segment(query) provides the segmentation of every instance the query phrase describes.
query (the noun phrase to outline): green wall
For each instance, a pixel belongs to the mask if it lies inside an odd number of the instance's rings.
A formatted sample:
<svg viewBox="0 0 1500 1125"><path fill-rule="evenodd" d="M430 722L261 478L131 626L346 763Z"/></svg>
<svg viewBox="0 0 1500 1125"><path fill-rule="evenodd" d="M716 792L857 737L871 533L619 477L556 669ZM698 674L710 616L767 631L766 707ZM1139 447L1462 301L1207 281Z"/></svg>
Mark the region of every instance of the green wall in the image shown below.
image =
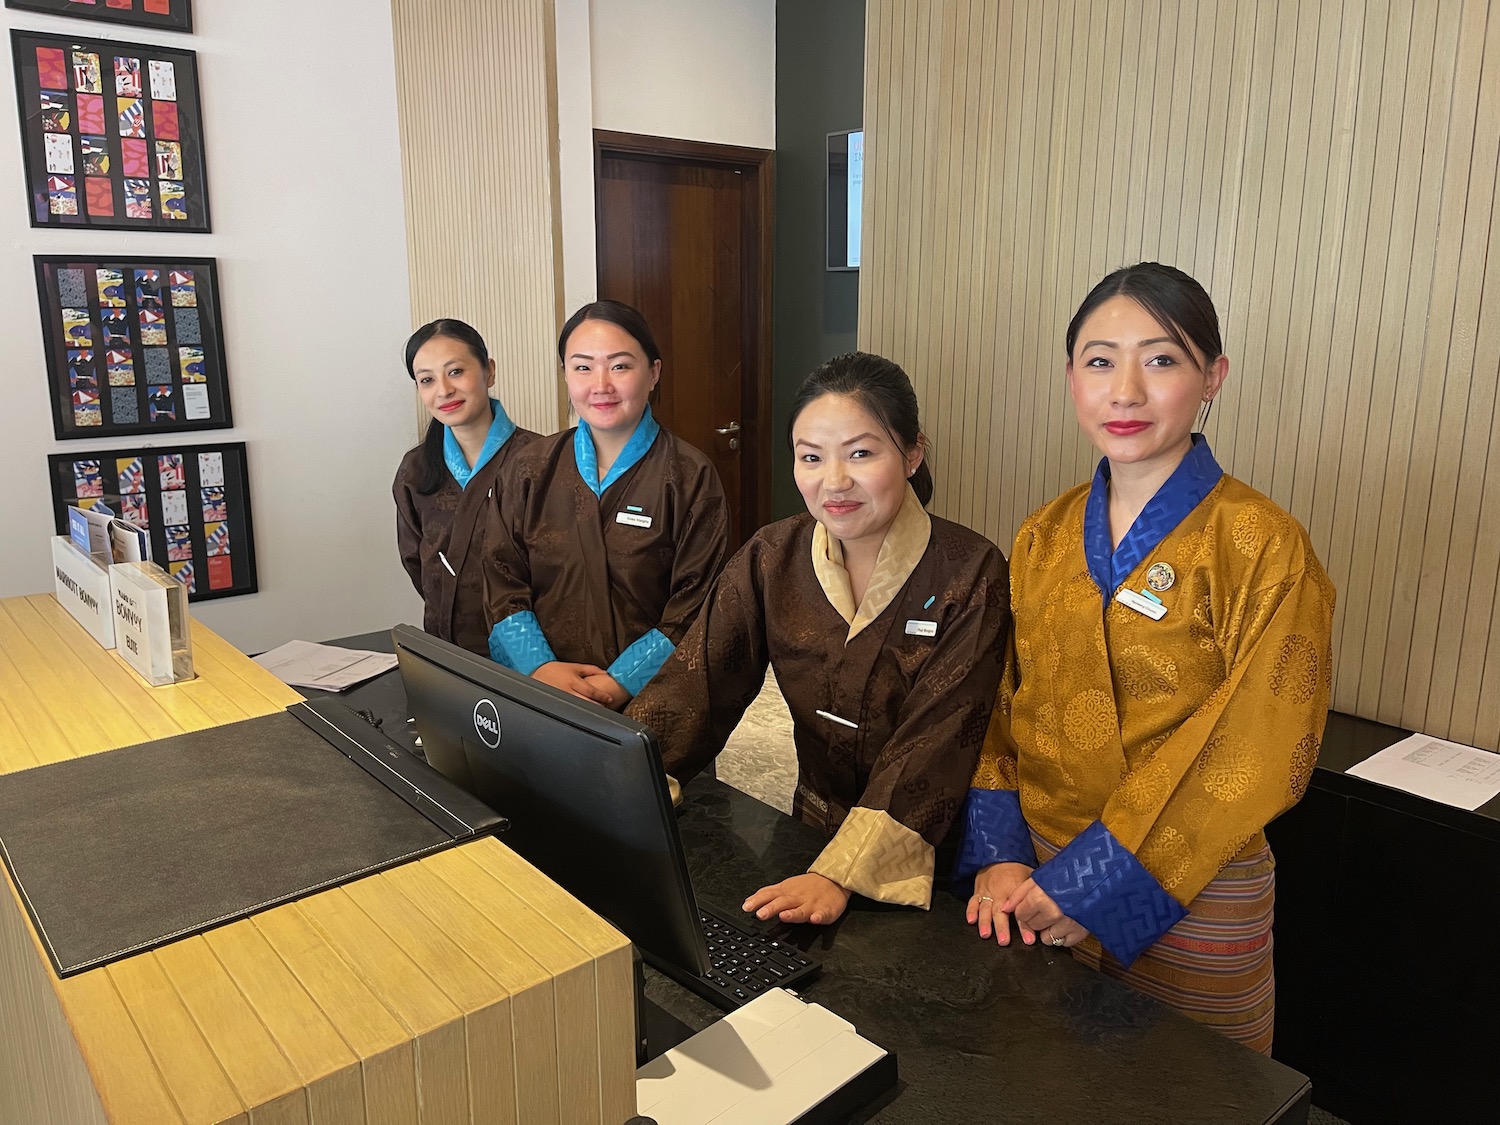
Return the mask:
<svg viewBox="0 0 1500 1125"><path fill-rule="evenodd" d="M865 0L778 0L776 14L776 158L773 386L773 515L778 518L804 510L792 480L792 467L784 436L789 406L802 379L823 360L855 348L859 272L830 272L825 269L826 133L862 127Z"/></svg>

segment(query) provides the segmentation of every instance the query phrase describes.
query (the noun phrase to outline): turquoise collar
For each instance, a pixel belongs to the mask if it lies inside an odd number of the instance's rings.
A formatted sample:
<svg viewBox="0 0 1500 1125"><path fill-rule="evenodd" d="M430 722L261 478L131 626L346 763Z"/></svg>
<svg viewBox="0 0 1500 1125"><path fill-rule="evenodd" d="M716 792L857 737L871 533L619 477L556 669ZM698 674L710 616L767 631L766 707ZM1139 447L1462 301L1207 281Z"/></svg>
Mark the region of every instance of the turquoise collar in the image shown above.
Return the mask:
<svg viewBox="0 0 1500 1125"><path fill-rule="evenodd" d="M491 398L490 403L493 413L493 418L485 442L474 464L470 466L451 428L445 427L444 442L444 459L447 468L461 488L465 488L472 477L490 461L517 429L498 400Z"/></svg>
<svg viewBox="0 0 1500 1125"><path fill-rule="evenodd" d="M574 447L575 459L580 476L597 498L642 459L651 448L660 430L648 403L639 422L619 455L602 481L598 478L598 458L590 427L581 420L575 432Z"/></svg>

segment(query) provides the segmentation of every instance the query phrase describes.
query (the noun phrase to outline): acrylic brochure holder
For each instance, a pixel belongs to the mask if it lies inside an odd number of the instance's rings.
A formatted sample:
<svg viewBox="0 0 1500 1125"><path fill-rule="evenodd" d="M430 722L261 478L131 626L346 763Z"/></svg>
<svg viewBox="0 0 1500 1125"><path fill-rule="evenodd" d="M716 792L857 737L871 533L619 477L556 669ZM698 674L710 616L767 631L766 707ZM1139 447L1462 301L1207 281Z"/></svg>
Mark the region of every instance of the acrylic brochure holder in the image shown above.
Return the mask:
<svg viewBox="0 0 1500 1125"><path fill-rule="evenodd" d="M58 603L105 649L115 648L114 610L109 570L76 545L68 535L51 537L51 548L54 571L54 592Z"/></svg>
<svg viewBox="0 0 1500 1125"><path fill-rule="evenodd" d="M186 587L151 562L114 563L109 569L114 619L115 646L120 656L151 685L160 686L190 679L194 677Z"/></svg>

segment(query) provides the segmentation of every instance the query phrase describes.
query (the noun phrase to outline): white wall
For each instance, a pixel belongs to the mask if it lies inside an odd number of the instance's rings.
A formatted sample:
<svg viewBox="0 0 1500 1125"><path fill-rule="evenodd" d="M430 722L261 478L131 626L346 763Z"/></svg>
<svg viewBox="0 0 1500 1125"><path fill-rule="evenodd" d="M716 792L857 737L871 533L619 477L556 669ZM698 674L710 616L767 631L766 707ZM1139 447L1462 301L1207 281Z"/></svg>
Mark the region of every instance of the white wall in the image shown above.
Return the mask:
<svg viewBox="0 0 1500 1125"><path fill-rule="evenodd" d="M769 149L775 146L775 0L591 0L594 128ZM567 56L559 54L559 85L568 80Z"/></svg>
<svg viewBox="0 0 1500 1125"><path fill-rule="evenodd" d="M161 436L160 442L247 442L260 593L194 604L196 617L251 652L295 636L322 639L420 619L420 604L396 558L390 481L401 454L413 442L412 391L399 354L410 322L390 11L386 4L359 0L197 0L194 35L183 35L0 9L0 25L185 47L197 51L203 103L213 234L198 235L29 228L11 61L7 57L0 122L0 242L7 248L0 270L0 370L4 383L0 446L0 596L51 590L47 537L53 532L46 455L142 443L140 438L57 442L52 435L32 253L178 253L218 258L234 429Z"/></svg>
<svg viewBox="0 0 1500 1125"><path fill-rule="evenodd" d="M591 67L579 64L578 60L590 60L592 47L590 0L554 0L556 29L559 199L564 316L597 297L597 269L593 138L593 91Z"/></svg>
<svg viewBox="0 0 1500 1125"><path fill-rule="evenodd" d="M555 0L558 89L559 168L564 304L568 312L595 298L597 277L593 129L598 129L768 149L775 148L775 0Z"/></svg>

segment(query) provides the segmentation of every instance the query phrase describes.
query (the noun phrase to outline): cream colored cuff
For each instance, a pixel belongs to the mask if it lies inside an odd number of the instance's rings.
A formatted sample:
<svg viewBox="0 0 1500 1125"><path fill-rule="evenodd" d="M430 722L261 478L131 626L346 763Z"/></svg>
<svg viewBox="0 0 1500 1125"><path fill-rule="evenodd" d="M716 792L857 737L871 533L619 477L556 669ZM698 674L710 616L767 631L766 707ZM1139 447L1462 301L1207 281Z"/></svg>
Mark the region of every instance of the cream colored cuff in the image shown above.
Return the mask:
<svg viewBox="0 0 1500 1125"><path fill-rule="evenodd" d="M666 779L672 804L674 808L680 806L682 799L682 791L680 783L675 778L670 775L666 775Z"/></svg>
<svg viewBox="0 0 1500 1125"><path fill-rule="evenodd" d="M809 870L833 881L848 890L878 901L929 909L935 857L933 847L914 831L898 822L885 811L855 807Z"/></svg>

